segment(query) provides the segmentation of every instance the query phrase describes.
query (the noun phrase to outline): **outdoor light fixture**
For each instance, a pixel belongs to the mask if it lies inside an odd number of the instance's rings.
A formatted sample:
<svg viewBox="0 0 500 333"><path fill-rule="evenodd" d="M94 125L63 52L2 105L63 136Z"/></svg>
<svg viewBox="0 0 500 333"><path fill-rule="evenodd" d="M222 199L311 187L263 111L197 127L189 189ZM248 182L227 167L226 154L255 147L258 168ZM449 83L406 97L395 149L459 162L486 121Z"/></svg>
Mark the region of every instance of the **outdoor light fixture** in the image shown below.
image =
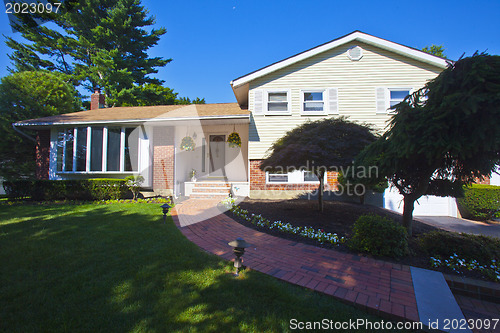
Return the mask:
<svg viewBox="0 0 500 333"><path fill-rule="evenodd" d="M166 217L170 208L172 207L166 203L159 207L161 207L163 211L163 219L165 225L166 222Z"/></svg>
<svg viewBox="0 0 500 333"><path fill-rule="evenodd" d="M243 267L242 262L242 258L241 258L245 251L245 248L252 246L252 245L248 243L243 239L240 237L235 240L228 243L228 245L234 248L233 253L235 254L236 258L234 262L234 266L236 269L235 277L239 275L239 270Z"/></svg>

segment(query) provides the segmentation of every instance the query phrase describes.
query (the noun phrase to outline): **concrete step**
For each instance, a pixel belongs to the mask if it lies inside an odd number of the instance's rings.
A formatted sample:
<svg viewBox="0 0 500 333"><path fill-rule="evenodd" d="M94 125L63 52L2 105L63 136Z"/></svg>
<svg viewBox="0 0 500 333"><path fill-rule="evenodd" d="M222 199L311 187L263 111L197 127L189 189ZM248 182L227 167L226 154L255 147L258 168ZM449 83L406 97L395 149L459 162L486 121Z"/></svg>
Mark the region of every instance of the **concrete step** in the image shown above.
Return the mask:
<svg viewBox="0 0 500 333"><path fill-rule="evenodd" d="M230 193L230 188L220 187L209 187L211 188L205 187L201 187L199 188L195 187L192 189L192 193Z"/></svg>
<svg viewBox="0 0 500 333"><path fill-rule="evenodd" d="M473 332L467 328L467 322L449 287L442 273L420 268L410 267L417 305L420 321L430 329L446 332ZM464 327L464 329L454 329L458 323L458 328Z"/></svg>
<svg viewBox="0 0 500 333"><path fill-rule="evenodd" d="M231 184L230 183L220 182L198 182L194 183L194 188L230 188L231 186Z"/></svg>
<svg viewBox="0 0 500 333"><path fill-rule="evenodd" d="M191 199L220 199L220 200L224 199L228 197L228 194L220 193L193 193L188 197Z"/></svg>

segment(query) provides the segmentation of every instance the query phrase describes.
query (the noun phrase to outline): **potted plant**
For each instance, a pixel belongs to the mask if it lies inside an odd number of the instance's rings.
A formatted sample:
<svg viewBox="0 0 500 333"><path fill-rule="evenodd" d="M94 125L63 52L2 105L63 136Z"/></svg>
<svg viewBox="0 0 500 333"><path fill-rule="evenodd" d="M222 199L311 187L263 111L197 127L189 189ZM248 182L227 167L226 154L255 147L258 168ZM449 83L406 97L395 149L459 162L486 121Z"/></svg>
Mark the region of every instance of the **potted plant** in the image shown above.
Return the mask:
<svg viewBox="0 0 500 333"><path fill-rule="evenodd" d="M189 177L191 181L192 182L196 182L196 173L197 173L195 169L192 169L189 173Z"/></svg>
<svg viewBox="0 0 500 333"><path fill-rule="evenodd" d="M193 151L195 148L195 143L192 137L191 136L187 136L182 139L181 144L180 146L181 150L189 151Z"/></svg>
<svg viewBox="0 0 500 333"><path fill-rule="evenodd" d="M241 139L238 133L236 132L232 132L228 137L227 142L229 143L229 147L233 148L240 147L241 147Z"/></svg>

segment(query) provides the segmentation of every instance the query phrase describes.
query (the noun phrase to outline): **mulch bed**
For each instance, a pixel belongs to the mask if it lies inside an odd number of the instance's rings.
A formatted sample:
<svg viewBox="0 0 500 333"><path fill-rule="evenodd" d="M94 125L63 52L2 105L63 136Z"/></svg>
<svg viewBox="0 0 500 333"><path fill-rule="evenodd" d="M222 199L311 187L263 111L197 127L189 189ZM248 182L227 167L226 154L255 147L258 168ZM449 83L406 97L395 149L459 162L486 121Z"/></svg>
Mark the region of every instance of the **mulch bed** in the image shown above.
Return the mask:
<svg viewBox="0 0 500 333"><path fill-rule="evenodd" d="M259 200L247 198L238 205L251 213L259 214L271 221L280 221L297 226L310 226L316 229L322 229L327 232L335 233L339 236L350 237L352 233L352 226L359 216L367 214L376 214L390 218L397 222L402 224L402 216L388 210L369 205L363 205L354 203L331 201L324 201L324 213L318 212L318 202L314 200L303 200L299 199L289 200ZM439 229L421 222L413 220L413 235L409 241L410 255L401 259L387 258L378 258L396 263L441 271L448 274L457 274L447 268L431 268L428 256L420 252L417 245L419 235ZM278 230L259 227L238 217L229 211L224 213L247 227L279 237L311 245L347 252L351 251L344 245L337 246L330 244L324 244L296 235L282 232ZM465 276L480 278L480 275L468 271Z"/></svg>

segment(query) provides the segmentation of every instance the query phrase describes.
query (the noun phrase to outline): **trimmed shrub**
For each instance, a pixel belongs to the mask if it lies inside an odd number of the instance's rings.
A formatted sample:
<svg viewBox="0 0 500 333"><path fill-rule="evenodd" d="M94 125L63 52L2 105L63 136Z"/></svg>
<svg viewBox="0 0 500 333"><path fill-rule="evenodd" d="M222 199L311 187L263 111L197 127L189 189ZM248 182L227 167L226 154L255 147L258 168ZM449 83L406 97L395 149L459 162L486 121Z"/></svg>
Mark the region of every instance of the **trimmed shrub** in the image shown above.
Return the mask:
<svg viewBox="0 0 500 333"><path fill-rule="evenodd" d="M439 231L433 231L419 236L417 243L419 247L426 255L431 256L449 257L455 254L464 259L473 259L483 264L491 262L491 260L498 260L500 257L500 239L485 236L466 234L464 233L460 234L451 232Z"/></svg>
<svg viewBox="0 0 500 333"><path fill-rule="evenodd" d="M29 197L33 200L38 201L69 200L112 200L124 198L127 191L125 180L119 179L83 179L81 180L23 180L4 182L4 187L9 199L20 199Z"/></svg>
<svg viewBox="0 0 500 333"><path fill-rule="evenodd" d="M353 236L348 242L348 246L353 250L369 253L376 256L397 257L401 257L408 254L408 236L405 228L388 218L376 215L361 215L353 226Z"/></svg>
<svg viewBox="0 0 500 333"><path fill-rule="evenodd" d="M464 188L464 197L458 199L458 203L461 208L461 212L464 217L482 221L491 219L494 217L500 217L498 212L500 209L500 186L473 184L472 186Z"/></svg>
<svg viewBox="0 0 500 333"><path fill-rule="evenodd" d="M33 181L29 180L18 180L16 181L4 181L3 186L7 196L10 199L21 199L26 198L31 196L31 190Z"/></svg>

